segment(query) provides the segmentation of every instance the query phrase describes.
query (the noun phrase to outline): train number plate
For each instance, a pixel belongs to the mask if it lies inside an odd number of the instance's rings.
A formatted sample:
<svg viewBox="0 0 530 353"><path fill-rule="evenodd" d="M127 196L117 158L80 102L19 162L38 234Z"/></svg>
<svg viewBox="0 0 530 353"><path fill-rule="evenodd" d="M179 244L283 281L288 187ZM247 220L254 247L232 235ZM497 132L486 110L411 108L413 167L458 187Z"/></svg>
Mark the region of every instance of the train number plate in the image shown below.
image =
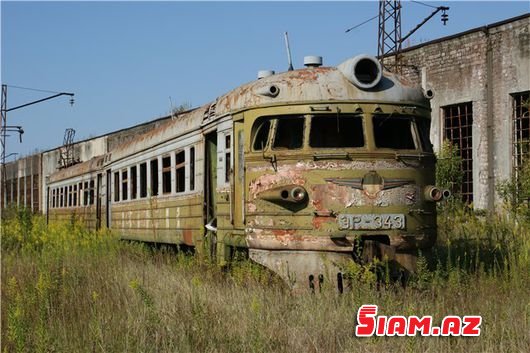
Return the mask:
<svg viewBox="0 0 530 353"><path fill-rule="evenodd" d="M354 214L356 215L348 214L339 214L337 218L339 229L344 230L348 229L351 230L358 230L401 229L405 229L405 216L402 214Z"/></svg>

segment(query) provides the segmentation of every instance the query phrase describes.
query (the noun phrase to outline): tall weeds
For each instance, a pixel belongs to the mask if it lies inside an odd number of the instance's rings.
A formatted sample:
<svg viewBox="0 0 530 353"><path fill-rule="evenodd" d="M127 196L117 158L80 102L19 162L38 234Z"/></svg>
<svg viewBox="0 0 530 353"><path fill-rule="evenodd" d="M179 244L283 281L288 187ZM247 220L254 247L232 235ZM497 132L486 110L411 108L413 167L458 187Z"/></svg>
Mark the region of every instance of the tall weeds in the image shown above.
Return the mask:
<svg viewBox="0 0 530 353"><path fill-rule="evenodd" d="M331 290L315 294L292 294L276 276L249 261L239 261L226 270L204 260L165 249L153 250L142 244L121 242L110 232L90 232L74 222L46 226L42 217L16 212L2 223L2 352L295 352L379 352L383 351L468 352L527 352L530 345L530 224L516 223L507 216L493 215L479 216L464 208L453 207L440 214L438 242L431 252L422 254L416 275L405 287L388 281L381 283L367 268L351 268L355 274L351 291L340 296ZM362 340L353 336L356 311L361 304L378 304L382 315L432 315L437 321L446 315L483 315L482 336L474 338L377 337Z"/></svg>

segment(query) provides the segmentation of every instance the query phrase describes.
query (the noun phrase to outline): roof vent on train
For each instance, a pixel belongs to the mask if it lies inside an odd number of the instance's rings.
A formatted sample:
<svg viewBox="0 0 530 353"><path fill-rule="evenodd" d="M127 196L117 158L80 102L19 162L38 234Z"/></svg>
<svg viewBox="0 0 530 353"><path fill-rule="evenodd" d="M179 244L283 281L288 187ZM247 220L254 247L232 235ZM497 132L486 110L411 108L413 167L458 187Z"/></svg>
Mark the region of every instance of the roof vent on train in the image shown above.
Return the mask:
<svg viewBox="0 0 530 353"><path fill-rule="evenodd" d="M304 66L309 67L307 68L314 67L318 67L322 66L323 61L321 56L305 56L304 59Z"/></svg>
<svg viewBox="0 0 530 353"><path fill-rule="evenodd" d="M275 74L275 71L271 70L259 70L258 73L257 78L260 79L267 77L272 76Z"/></svg>
<svg viewBox="0 0 530 353"><path fill-rule="evenodd" d="M382 75L382 69L380 63L375 57L363 54L362 54L348 60L339 65L338 68L346 77L352 83L359 88L364 89L370 89L376 86L381 81Z"/></svg>

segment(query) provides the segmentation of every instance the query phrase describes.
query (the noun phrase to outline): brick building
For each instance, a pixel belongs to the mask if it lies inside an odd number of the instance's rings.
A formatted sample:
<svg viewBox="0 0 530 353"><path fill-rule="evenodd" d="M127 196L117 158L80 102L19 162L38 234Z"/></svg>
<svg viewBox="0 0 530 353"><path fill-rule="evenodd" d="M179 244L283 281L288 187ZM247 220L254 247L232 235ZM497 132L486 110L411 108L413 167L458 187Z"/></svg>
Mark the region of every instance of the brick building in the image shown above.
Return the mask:
<svg viewBox="0 0 530 353"><path fill-rule="evenodd" d="M498 183L516 173L524 156L530 157L530 120L528 109L530 86L530 13L517 17L404 49L402 53L403 74L410 80L434 91L434 97L431 101L432 113L431 139L437 151L444 138L459 146L463 160L464 182L462 189L465 198L477 208L495 209L497 202L495 189Z"/></svg>

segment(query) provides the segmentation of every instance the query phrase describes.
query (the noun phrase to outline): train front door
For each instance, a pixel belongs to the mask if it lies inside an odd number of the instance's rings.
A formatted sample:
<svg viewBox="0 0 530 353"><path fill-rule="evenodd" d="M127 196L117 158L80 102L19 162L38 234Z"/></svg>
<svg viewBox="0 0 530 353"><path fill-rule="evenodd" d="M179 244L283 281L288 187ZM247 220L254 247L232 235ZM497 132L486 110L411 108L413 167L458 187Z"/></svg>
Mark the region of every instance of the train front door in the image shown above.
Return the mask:
<svg viewBox="0 0 530 353"><path fill-rule="evenodd" d="M206 134L205 137L205 154L204 201L205 242L205 249L211 258L215 258L217 245L217 222L216 197L217 175L217 131Z"/></svg>

